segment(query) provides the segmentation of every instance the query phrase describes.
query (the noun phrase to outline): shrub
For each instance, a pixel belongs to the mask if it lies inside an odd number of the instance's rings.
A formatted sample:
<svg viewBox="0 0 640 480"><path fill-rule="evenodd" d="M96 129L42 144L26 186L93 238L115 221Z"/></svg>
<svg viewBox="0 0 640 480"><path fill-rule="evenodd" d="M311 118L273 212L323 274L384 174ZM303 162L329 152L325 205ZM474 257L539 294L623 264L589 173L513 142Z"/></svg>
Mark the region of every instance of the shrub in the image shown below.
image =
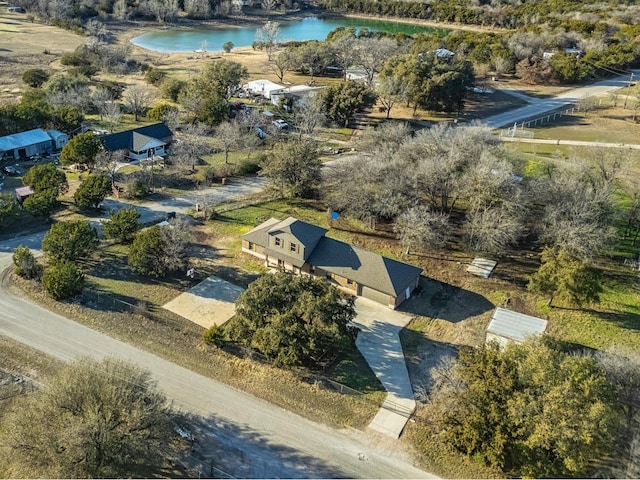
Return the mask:
<svg viewBox="0 0 640 480"><path fill-rule="evenodd" d="M220 347L224 342L225 336L222 328L215 324L214 323L211 327L204 331L203 335L203 339L206 344L211 346Z"/></svg>
<svg viewBox="0 0 640 480"><path fill-rule="evenodd" d="M12 256L13 262L16 267L16 273L21 276L28 279L35 279L39 278L42 272L41 266L37 262L29 248L19 245Z"/></svg>
<svg viewBox="0 0 640 480"><path fill-rule="evenodd" d="M82 182L74 194L74 201L77 206L82 209L94 208L98 208L99 205L111 191L112 181L106 174L91 174Z"/></svg>
<svg viewBox="0 0 640 480"><path fill-rule="evenodd" d="M234 43L230 41L223 43L223 49L225 53L230 53L231 51L234 47Z"/></svg>
<svg viewBox="0 0 640 480"><path fill-rule="evenodd" d="M128 197L133 198L142 198L146 197L149 193L150 189L147 183L144 179L140 178L135 178L128 182L126 186L126 190Z"/></svg>
<svg viewBox="0 0 640 480"><path fill-rule="evenodd" d="M151 67L146 70L145 76L145 80L151 85L158 86L162 82L166 75L163 71L153 67Z"/></svg>
<svg viewBox="0 0 640 480"><path fill-rule="evenodd" d="M45 269L42 278L42 283L45 290L52 298L59 300L69 298L76 295L81 292L84 285L84 275L80 269L73 263L69 261L64 260L53 263Z"/></svg>
<svg viewBox="0 0 640 480"><path fill-rule="evenodd" d="M30 86L30 87L37 88L46 82L49 78L49 74L41 69L30 69L23 72L22 78L23 82Z"/></svg>
<svg viewBox="0 0 640 480"><path fill-rule="evenodd" d="M140 214L133 206L128 208L124 208L116 212L111 212L109 221L102 221L104 234L107 238L117 240L121 242L127 242L131 240L136 232L140 229L140 222L139 224Z"/></svg>
<svg viewBox="0 0 640 480"><path fill-rule="evenodd" d="M239 172L242 175L249 175L256 174L261 169L259 160L252 160L246 159L242 161L241 160Z"/></svg>
<svg viewBox="0 0 640 480"><path fill-rule="evenodd" d="M162 82L160 86L160 92L162 97L169 100L177 102L180 94L186 87L186 82L182 80L170 78L165 78Z"/></svg>
<svg viewBox="0 0 640 480"><path fill-rule="evenodd" d="M166 103L159 103L150 109L147 113L147 118L151 120L158 121L162 121L165 117L170 111L179 111L176 107Z"/></svg>

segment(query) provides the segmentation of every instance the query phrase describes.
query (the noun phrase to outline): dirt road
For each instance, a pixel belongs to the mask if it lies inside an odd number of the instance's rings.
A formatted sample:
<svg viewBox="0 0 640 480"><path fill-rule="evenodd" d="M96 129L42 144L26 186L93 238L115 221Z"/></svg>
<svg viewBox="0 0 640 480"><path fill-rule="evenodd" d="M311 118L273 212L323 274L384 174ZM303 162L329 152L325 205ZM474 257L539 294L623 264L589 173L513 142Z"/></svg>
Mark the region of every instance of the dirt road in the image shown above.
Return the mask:
<svg viewBox="0 0 640 480"><path fill-rule="evenodd" d="M210 440L218 444L225 457L221 459L225 470L233 476L256 478L316 478L320 477L379 478L434 478L409 464L400 443L380 439L373 434L351 430L337 430L312 422L266 402L178 366L149 353L111 338L0 290L0 333L55 357L67 361L82 356L103 357L112 355L129 360L151 371L161 387L180 409L201 416ZM0 253L0 270L4 271L11 263L10 254Z"/></svg>

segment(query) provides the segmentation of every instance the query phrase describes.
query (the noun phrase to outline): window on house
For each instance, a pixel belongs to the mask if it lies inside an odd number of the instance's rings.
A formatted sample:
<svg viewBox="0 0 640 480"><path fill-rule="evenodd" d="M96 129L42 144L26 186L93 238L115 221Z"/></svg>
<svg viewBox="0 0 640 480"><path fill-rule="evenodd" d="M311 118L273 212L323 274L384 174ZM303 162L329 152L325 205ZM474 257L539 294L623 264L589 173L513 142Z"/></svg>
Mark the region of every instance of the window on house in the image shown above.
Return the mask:
<svg viewBox="0 0 640 480"><path fill-rule="evenodd" d="M290 243L290 251L295 253L296 251L297 253L297 244L293 243Z"/></svg>
<svg viewBox="0 0 640 480"><path fill-rule="evenodd" d="M275 240L275 246L280 247L282 247L282 240L280 238L276 237Z"/></svg>

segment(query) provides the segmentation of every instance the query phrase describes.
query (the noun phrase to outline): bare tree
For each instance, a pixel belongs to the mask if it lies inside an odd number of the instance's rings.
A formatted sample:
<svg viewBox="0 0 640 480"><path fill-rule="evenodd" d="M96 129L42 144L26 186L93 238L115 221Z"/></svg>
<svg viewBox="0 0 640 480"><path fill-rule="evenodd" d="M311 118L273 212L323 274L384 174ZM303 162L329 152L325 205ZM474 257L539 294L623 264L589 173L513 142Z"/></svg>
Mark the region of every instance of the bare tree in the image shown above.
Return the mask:
<svg viewBox="0 0 640 480"><path fill-rule="evenodd" d="M274 9L277 5L277 4L276 0L261 0L261 8L266 11L267 15L270 15L272 9Z"/></svg>
<svg viewBox="0 0 640 480"><path fill-rule="evenodd" d="M216 128L215 137L216 145L220 147L224 153L225 157L225 164L229 163L228 158L230 152L241 147L242 143L242 135L240 129L240 125L236 122L223 122Z"/></svg>
<svg viewBox="0 0 640 480"><path fill-rule="evenodd" d="M470 248L476 251L496 254L501 253L508 247L516 242L522 233L522 224L515 212L503 206L490 207L490 205L476 209L467 211L467 220L465 226L467 242Z"/></svg>
<svg viewBox="0 0 640 480"><path fill-rule="evenodd" d="M283 82L285 74L292 68L294 67L294 59L292 58L292 54L290 50L286 49L277 54L273 60L269 64L273 72L277 77L280 82Z"/></svg>
<svg viewBox="0 0 640 480"><path fill-rule="evenodd" d="M116 173L118 165L119 164L124 162L126 158L126 150L117 150L115 151L101 150L96 157L95 163L94 165L97 170L105 172L111 179L113 184L116 180Z"/></svg>
<svg viewBox="0 0 640 480"><path fill-rule="evenodd" d="M162 119L163 123L165 123L171 130L175 130L175 129L179 123L180 119L180 111L176 108L170 108L163 114Z"/></svg>
<svg viewBox="0 0 640 480"><path fill-rule="evenodd" d="M171 221L169 226L162 229L161 234L164 241L163 250L163 261L168 271L178 271L183 270L187 267L188 253L187 249L193 238L192 227L186 216L179 216Z"/></svg>
<svg viewBox="0 0 640 480"><path fill-rule="evenodd" d="M82 113L86 112L90 104L91 99L89 87L85 85L76 85L66 90L61 90L49 92L47 95L47 102L54 107L59 107L65 105L72 105L77 107Z"/></svg>
<svg viewBox="0 0 640 480"><path fill-rule="evenodd" d="M386 61L393 55L401 53L402 49L395 40L387 37L375 38L377 37L359 37L354 44L355 62L362 67L366 74L366 83L372 89L374 85L374 77L380 70Z"/></svg>
<svg viewBox="0 0 640 480"><path fill-rule="evenodd" d="M503 74L507 72L513 68L512 62L507 58L503 56L494 56L491 60L497 78L500 78Z"/></svg>
<svg viewBox="0 0 640 480"><path fill-rule="evenodd" d="M391 75L380 79L376 87L376 91L378 94L378 101L382 104L386 111L386 119L390 118L390 113L393 107L396 103L407 99L409 90L409 86L406 80L396 75Z"/></svg>
<svg viewBox="0 0 640 480"><path fill-rule="evenodd" d="M399 150L401 146L411 138L411 131L406 123L383 123L374 128L368 128L362 132L357 139L357 150L379 157L393 157Z"/></svg>
<svg viewBox="0 0 640 480"><path fill-rule="evenodd" d="M148 12L155 16L159 23L164 23L172 20L176 17L178 10L178 0L146 0L146 8Z"/></svg>
<svg viewBox="0 0 640 480"><path fill-rule="evenodd" d="M106 89L102 88L97 88L91 96L91 102L95 107L98 111L101 122L103 119L105 105L113 101L113 96L111 92Z"/></svg>
<svg viewBox="0 0 640 480"><path fill-rule="evenodd" d="M312 137L318 128L324 124L325 118L320 103L316 97L312 95L305 98L294 107L294 121L298 129L300 138L304 135Z"/></svg>
<svg viewBox="0 0 640 480"><path fill-rule="evenodd" d="M259 28L256 33L255 41L261 45L266 51L269 63L273 60L274 51L280 40L280 24L277 22L267 21L265 25Z"/></svg>
<svg viewBox="0 0 640 480"><path fill-rule="evenodd" d="M104 117L105 121L109 127L111 133L121 122L122 118L122 114L121 110L120 103L113 101L105 104L104 105L101 110L102 114Z"/></svg>
<svg viewBox="0 0 640 480"><path fill-rule="evenodd" d="M143 114L150 105L154 98L154 94L146 87L139 85L133 85L126 90L124 94L124 98L127 106L133 114L136 122L139 120L139 116Z"/></svg>
<svg viewBox="0 0 640 480"><path fill-rule="evenodd" d="M85 25L85 32L87 36L97 39L97 41L102 42L107 40L109 36L109 32L103 23L97 20L91 19Z"/></svg>
<svg viewBox="0 0 640 480"><path fill-rule="evenodd" d="M113 8L113 14L116 19L120 21L126 21L129 19L130 13L126 0L115 0Z"/></svg>
<svg viewBox="0 0 640 480"><path fill-rule="evenodd" d="M394 226L394 230L398 235L401 243L406 249L407 256L411 250L421 249L436 248L445 244L449 229L449 216L445 214L430 211L427 207L421 205L409 209L399 215L396 220Z"/></svg>
<svg viewBox="0 0 640 480"><path fill-rule="evenodd" d="M202 156L210 154L213 150L213 144L207 136L209 130L203 125L195 124L190 126L186 130L182 135L179 143L174 144L171 148L170 158L172 163L179 166L188 166L191 170L195 170L195 165L199 163Z"/></svg>
<svg viewBox="0 0 640 480"><path fill-rule="evenodd" d="M548 179L532 182L532 188L536 201L545 205L541 221L542 225L541 239L549 245L565 249L578 258L589 258L611 245L615 238L615 231L612 226L613 217L612 198L612 184L603 182L594 182L590 175L581 168L566 168L555 173Z"/></svg>
<svg viewBox="0 0 640 480"><path fill-rule="evenodd" d="M184 10L187 15L192 18L206 19L211 18L212 12L211 6L209 0L184 0Z"/></svg>
<svg viewBox="0 0 640 480"><path fill-rule="evenodd" d="M582 112L586 115L591 111L595 109L597 104L597 101L595 97L587 95L585 95L579 99L578 104L578 110Z"/></svg>

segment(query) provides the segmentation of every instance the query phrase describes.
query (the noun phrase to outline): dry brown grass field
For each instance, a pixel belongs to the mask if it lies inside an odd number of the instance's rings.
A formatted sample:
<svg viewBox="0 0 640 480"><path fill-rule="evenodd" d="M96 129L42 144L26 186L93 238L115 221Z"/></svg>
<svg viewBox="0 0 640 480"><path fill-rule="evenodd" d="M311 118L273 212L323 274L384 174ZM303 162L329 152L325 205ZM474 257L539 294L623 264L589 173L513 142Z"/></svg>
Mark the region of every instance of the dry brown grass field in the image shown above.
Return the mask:
<svg viewBox="0 0 640 480"><path fill-rule="evenodd" d="M70 31L55 27L29 21L25 14L11 13L6 10L6 2L1 2L0 7L0 65L0 102L18 99L25 87L21 79L23 71L32 68L42 68L50 70L57 70L61 67L57 61L62 54L73 50L87 39Z"/></svg>

